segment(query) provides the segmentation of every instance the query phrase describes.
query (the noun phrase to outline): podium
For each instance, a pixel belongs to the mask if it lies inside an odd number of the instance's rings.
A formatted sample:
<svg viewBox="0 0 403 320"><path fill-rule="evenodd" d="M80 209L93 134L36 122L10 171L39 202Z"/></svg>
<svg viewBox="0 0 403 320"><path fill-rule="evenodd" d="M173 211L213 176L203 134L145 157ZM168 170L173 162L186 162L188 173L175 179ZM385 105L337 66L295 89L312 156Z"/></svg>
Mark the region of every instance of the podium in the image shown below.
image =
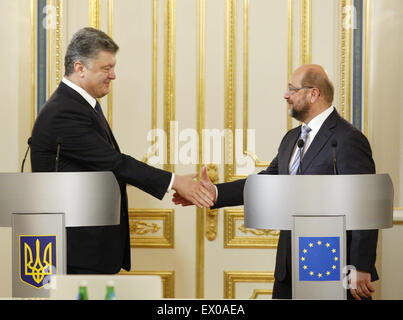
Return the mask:
<svg viewBox="0 0 403 320"><path fill-rule="evenodd" d="M0 173L0 227L12 227L12 297L49 297L48 282L53 274L66 274L66 227L97 226L116 225L120 223L120 191L119 186L112 172L63 172L59 173Z"/></svg>
<svg viewBox="0 0 403 320"><path fill-rule="evenodd" d="M394 195L393 186L389 175L385 174L353 175L265 175L251 175L247 178L244 189L244 201L245 223L246 228L286 230L292 230L292 285L293 299L346 299L347 279L347 272L354 267L346 265L346 230L365 230L389 228L393 226L393 199Z"/></svg>

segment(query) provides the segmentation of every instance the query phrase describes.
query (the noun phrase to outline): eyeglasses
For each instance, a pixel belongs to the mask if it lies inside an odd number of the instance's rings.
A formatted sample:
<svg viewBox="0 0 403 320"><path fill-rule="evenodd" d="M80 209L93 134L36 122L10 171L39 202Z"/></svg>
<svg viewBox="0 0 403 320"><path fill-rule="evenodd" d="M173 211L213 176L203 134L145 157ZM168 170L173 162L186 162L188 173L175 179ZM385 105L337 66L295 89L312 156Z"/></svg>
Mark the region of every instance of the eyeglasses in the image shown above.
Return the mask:
<svg viewBox="0 0 403 320"><path fill-rule="evenodd" d="M311 89L315 87L309 86L303 86L305 87L296 88L292 87L288 87L288 92L293 93L294 93L300 90L305 89Z"/></svg>

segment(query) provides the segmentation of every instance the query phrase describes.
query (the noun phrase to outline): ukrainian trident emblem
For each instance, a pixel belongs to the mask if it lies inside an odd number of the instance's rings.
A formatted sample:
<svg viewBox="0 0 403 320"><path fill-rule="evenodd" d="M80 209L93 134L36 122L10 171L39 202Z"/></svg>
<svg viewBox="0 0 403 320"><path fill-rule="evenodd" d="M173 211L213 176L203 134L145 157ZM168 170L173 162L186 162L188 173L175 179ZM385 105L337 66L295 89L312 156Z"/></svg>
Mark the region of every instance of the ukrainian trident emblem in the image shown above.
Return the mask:
<svg viewBox="0 0 403 320"><path fill-rule="evenodd" d="M51 275L56 273L56 236L20 236L20 277L22 281L36 288L40 289L47 283L50 276Z"/></svg>

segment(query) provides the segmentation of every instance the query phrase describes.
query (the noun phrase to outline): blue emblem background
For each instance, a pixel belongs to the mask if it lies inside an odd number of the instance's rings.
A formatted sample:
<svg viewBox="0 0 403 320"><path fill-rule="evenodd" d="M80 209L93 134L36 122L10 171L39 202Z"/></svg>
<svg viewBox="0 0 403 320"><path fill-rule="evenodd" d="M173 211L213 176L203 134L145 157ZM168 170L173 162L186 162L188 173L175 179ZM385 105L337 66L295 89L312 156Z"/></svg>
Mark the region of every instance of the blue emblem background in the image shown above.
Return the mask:
<svg viewBox="0 0 403 320"><path fill-rule="evenodd" d="M299 281L340 281L340 237L299 237Z"/></svg>
<svg viewBox="0 0 403 320"><path fill-rule="evenodd" d="M24 245L27 244L31 248L32 252L33 263L34 265L37 256L36 247L36 241L39 240L40 244L40 251L39 256L42 264L43 264L43 260L45 248L51 243L52 251L52 262L51 273L56 274L57 267L56 252L56 236L20 236L20 277L22 281L28 284L37 288L43 287L48 281L49 277L45 276L43 280L39 284L33 279L32 275L25 274L25 254Z"/></svg>

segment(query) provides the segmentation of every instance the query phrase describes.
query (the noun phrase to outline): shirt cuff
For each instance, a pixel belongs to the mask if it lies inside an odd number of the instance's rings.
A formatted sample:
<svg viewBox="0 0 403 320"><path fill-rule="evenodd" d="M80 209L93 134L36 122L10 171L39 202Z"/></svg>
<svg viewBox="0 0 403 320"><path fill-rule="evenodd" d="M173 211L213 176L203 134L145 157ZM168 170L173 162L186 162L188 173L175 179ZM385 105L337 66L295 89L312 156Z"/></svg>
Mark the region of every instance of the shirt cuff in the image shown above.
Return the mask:
<svg viewBox="0 0 403 320"><path fill-rule="evenodd" d="M170 183L166 192L169 193L171 191L175 177L175 175L173 172L172 174Z"/></svg>
<svg viewBox="0 0 403 320"><path fill-rule="evenodd" d="M218 189L216 185L214 185L216 193L216 197L214 201L215 203L217 201L218 197Z"/></svg>

